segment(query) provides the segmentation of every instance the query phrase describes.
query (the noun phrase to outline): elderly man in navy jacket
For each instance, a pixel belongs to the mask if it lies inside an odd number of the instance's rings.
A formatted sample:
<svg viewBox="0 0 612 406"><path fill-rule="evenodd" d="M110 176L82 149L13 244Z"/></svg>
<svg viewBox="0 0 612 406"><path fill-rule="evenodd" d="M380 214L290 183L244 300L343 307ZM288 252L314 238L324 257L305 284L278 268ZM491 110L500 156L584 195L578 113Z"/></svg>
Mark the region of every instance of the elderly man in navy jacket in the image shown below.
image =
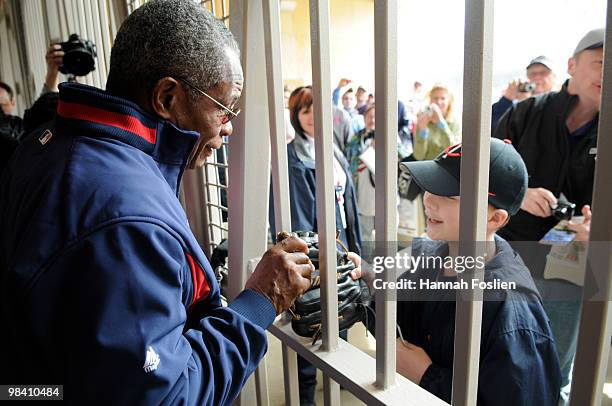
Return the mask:
<svg viewBox="0 0 612 406"><path fill-rule="evenodd" d="M66 400L87 404L144 404L226 405L232 402L267 350L266 329L310 284L311 265L304 242L292 237L272 248L264 256L241 294L227 307L222 307L219 287L208 262L191 231L177 196L184 169L200 166L222 143L222 137L230 135L243 83L237 44L223 24L194 2L174 0L153 0L131 14L120 28L113 46L107 91L77 84L60 85L60 99L56 119L20 144L0 183L0 256L3 344L3 383L64 384Z"/></svg>

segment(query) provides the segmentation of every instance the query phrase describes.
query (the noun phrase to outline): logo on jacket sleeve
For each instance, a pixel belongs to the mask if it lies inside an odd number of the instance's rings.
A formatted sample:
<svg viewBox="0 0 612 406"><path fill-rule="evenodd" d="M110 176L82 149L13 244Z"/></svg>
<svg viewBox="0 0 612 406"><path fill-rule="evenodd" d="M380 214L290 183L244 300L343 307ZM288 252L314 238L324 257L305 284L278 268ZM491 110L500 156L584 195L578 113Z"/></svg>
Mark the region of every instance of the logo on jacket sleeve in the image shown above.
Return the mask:
<svg viewBox="0 0 612 406"><path fill-rule="evenodd" d="M155 352L151 346L149 346L146 355L145 364L144 362L143 368L146 373L149 373L157 369L159 365L160 361L160 359L159 355Z"/></svg>

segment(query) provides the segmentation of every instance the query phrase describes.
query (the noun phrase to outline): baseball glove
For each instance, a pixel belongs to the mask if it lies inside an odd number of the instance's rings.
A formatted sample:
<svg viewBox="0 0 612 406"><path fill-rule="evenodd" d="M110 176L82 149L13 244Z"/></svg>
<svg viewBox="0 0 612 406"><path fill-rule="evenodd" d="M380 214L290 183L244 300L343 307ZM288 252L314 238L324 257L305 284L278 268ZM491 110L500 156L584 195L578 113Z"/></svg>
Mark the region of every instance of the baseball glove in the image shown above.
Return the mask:
<svg viewBox="0 0 612 406"><path fill-rule="evenodd" d="M297 298L289 310L292 317L292 329L300 336L312 338L314 343L320 338L322 331L321 299L319 261L318 236L313 232L296 232L295 235L302 239L308 244L309 250L308 255L315 268L311 278L311 286L304 294ZM348 250L337 238L337 242L345 252L337 251L338 316L339 326L340 331L347 329L357 322L364 320L367 315L367 307L371 299L368 285L362 280L353 280L349 274L355 268L355 264L348 259ZM290 234L280 232L277 241L281 240Z"/></svg>

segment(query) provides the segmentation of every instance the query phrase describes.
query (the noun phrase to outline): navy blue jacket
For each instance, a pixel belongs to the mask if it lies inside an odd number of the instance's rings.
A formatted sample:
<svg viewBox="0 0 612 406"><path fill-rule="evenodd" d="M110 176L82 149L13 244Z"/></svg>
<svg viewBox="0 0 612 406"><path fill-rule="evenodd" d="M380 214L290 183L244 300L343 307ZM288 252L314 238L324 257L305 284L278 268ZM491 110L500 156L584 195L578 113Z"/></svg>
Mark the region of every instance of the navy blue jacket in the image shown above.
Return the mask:
<svg viewBox="0 0 612 406"><path fill-rule="evenodd" d="M287 145L287 151L292 231L317 231L316 194L315 166L309 162L304 162L298 157L293 141ZM347 181L345 189L344 202L347 228L345 232L342 228L342 220L339 203L335 202L336 220L336 229L341 230L340 239L351 251L360 254L362 245L361 234L354 187L351 174L345 157L339 151L334 151L335 156L341 164L346 175ZM272 235L276 234L273 200L271 189L269 211L269 218Z"/></svg>
<svg viewBox="0 0 612 406"><path fill-rule="evenodd" d="M497 236L497 253L485 266L485 281L499 280L516 283L516 290L485 290L483 307L477 404L485 406L526 405L557 406L561 382L559 362L554 339L538 292L528 270L507 242ZM406 290L398 292L397 321L405 340L424 349L433 362L423 375L420 386L447 402L451 400L456 302L454 290L423 290L412 291ZM412 244L412 256L421 256L445 257L449 254L447 242L415 239ZM440 269L419 269L413 274L406 273L401 278L415 280L424 279L445 281Z"/></svg>
<svg viewBox="0 0 612 406"><path fill-rule="evenodd" d="M507 111L514 105L513 101L503 96L496 102L492 105L491 128L491 134L493 135L499 121L506 111Z"/></svg>
<svg viewBox="0 0 612 406"><path fill-rule="evenodd" d="M199 133L180 130L170 123L151 116L132 103L83 84L62 84L57 119L25 139L16 151L0 182L0 259L3 339L2 350L11 350L2 356L3 382L64 384L66 399L84 404L143 405L161 404L224 405L232 402L267 350L266 330L276 315L270 300L253 291L244 291L227 307L222 307L219 287L209 264L188 225L187 219L177 197L180 180Z"/></svg>

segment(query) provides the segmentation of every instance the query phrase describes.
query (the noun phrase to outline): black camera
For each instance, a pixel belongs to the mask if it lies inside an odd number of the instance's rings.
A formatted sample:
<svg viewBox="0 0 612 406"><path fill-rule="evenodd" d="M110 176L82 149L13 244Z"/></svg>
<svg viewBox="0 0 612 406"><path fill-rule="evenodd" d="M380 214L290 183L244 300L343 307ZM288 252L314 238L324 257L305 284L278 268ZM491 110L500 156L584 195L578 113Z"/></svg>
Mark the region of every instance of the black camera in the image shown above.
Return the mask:
<svg viewBox="0 0 612 406"><path fill-rule="evenodd" d="M519 84L518 89L521 92L526 93L534 91L536 87L536 83L530 82L524 82Z"/></svg>
<svg viewBox="0 0 612 406"><path fill-rule="evenodd" d="M64 74L71 74L75 76L84 76L86 75L95 69L96 46L92 41L85 39L81 39L78 34L70 34L68 41L59 44L65 54L64 53L62 64L59 71Z"/></svg>
<svg viewBox="0 0 612 406"><path fill-rule="evenodd" d="M576 205L573 203L565 201L558 201L556 207L552 208L552 214L556 219L560 220L570 220L574 214L574 212Z"/></svg>

